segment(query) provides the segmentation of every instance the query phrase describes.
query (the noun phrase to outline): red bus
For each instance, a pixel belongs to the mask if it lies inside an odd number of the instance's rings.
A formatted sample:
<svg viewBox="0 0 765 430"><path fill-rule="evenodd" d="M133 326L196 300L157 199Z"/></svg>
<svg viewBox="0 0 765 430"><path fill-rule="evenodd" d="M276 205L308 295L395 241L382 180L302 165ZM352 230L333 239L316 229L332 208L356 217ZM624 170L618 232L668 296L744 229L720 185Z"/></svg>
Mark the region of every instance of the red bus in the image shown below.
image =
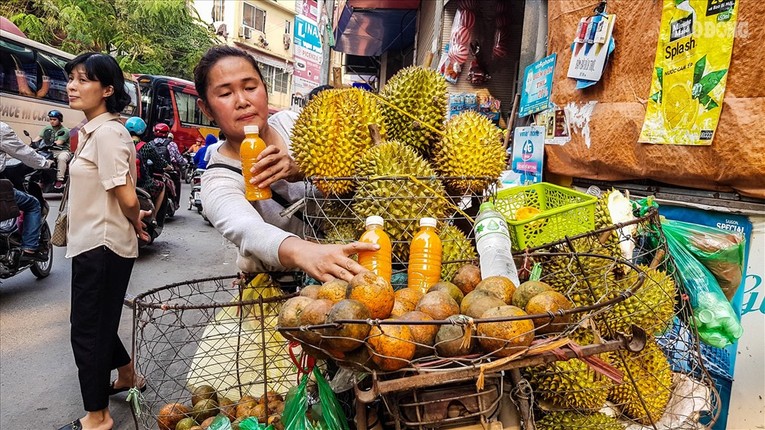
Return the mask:
<svg viewBox="0 0 765 430"><path fill-rule="evenodd" d="M204 138L208 134L212 134L217 137L219 129L204 115L197 105L198 95L194 83L183 79L163 76L147 75L133 75L139 86L141 98L141 116L148 125L147 135L143 138L147 141L154 138L151 128L160 121L169 125L174 139L182 153L200 137Z"/></svg>

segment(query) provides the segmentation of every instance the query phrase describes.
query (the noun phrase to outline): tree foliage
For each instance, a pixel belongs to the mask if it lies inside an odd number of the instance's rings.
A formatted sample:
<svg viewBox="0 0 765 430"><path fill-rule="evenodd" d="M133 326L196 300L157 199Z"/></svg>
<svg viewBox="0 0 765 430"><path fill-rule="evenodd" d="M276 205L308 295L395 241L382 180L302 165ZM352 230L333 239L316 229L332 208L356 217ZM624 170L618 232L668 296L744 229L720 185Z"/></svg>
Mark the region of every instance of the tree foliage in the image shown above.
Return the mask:
<svg viewBox="0 0 765 430"><path fill-rule="evenodd" d="M191 4L192 0L7 0L0 8L0 14L7 16L30 38L74 54L86 51L98 51L108 53L115 57L125 72L135 73L163 74L191 79L193 68L206 50L218 42L210 27L201 20Z"/></svg>

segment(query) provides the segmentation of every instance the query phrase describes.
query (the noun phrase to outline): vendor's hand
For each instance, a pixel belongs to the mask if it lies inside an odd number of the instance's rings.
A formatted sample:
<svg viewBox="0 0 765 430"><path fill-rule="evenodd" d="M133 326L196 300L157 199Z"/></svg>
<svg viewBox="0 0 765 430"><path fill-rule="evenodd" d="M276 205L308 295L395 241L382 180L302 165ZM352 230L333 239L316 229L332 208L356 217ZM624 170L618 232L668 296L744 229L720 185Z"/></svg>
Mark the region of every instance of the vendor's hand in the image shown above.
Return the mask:
<svg viewBox="0 0 765 430"><path fill-rule="evenodd" d="M346 245L334 244L317 244L292 237L285 240L279 250L280 260L288 267L296 267L302 270L315 279L324 282L337 278L349 281L356 275L368 270L349 257L361 251L377 251L380 245L360 242L354 242Z"/></svg>
<svg viewBox="0 0 765 430"><path fill-rule="evenodd" d="M45 163L44 168L47 169L51 169L53 167L54 161L52 160L46 160Z"/></svg>
<svg viewBox="0 0 765 430"><path fill-rule="evenodd" d="M272 184L280 179L284 179L291 183L302 179L302 175L297 165L290 155L285 147L274 145L269 145L260 154L257 161L250 170L254 176L250 182L260 188L267 188Z"/></svg>
<svg viewBox="0 0 765 430"><path fill-rule="evenodd" d="M146 229L146 224L142 220L147 217L151 217L153 211L139 210L139 215L137 221L132 222L132 224L137 236L141 240L146 241L150 241L150 237Z"/></svg>

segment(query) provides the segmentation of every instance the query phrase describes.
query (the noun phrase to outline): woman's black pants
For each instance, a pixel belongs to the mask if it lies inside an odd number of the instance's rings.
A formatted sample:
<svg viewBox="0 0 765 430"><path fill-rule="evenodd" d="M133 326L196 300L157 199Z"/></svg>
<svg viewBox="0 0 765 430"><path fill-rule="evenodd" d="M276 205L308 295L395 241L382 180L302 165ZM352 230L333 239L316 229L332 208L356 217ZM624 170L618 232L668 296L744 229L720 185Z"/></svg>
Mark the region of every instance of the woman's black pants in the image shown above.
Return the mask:
<svg viewBox="0 0 765 430"><path fill-rule="evenodd" d="M108 394L111 370L129 364L131 358L117 335L125 295L135 259L120 257L104 245L75 256L72 261L71 340L85 411L98 411L108 407Z"/></svg>

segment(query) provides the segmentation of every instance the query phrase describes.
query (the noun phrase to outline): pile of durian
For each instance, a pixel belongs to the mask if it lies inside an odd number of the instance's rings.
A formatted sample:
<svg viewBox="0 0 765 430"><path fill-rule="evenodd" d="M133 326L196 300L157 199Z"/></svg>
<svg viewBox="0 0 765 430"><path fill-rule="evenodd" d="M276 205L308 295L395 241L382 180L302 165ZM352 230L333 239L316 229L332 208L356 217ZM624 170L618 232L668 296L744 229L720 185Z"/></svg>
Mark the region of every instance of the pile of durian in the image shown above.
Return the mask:
<svg viewBox="0 0 765 430"><path fill-rule="evenodd" d="M617 384L594 370L586 363L577 359L553 363L525 369L525 375L531 384L537 400L548 406L550 412L536 422L539 430L576 429L621 429L625 426L618 420L601 412L610 406L630 420L649 426L662 418L673 391L671 366L653 336L665 332L674 319L677 291L673 278L661 269L639 264L646 277L644 283L630 298L604 309L592 318L592 323L568 336L581 346L598 342L601 337L610 337L618 333L630 333L634 324L649 334L647 344L643 351L636 353L621 351L603 354L598 357L623 373L623 383ZM544 279L553 289L568 296L576 307L587 306L612 299L634 285L639 274L634 271L624 272L622 265L603 264L604 259L581 256L576 257L543 257ZM612 230L597 237L589 237L573 241L572 246L580 253L591 253L623 259L617 231ZM613 223L606 204L609 192L599 198L596 208L596 230L611 227ZM588 274L586 283L579 274Z"/></svg>
<svg viewBox="0 0 765 430"><path fill-rule="evenodd" d="M443 262L474 260L476 252L463 232L450 226L448 220L453 218L462 195L480 195L498 179L506 164L506 155L502 140L502 131L487 118L475 112L467 111L446 120L448 103L447 82L436 71L413 66L400 71L390 79L378 95L359 89L335 89L323 91L303 109L292 131L292 153L299 167L321 193L319 207L310 208L314 217L326 220L320 228L325 243L346 243L361 236L366 216L378 215L386 219L385 229L394 244L394 261L405 262L408 258L408 245L415 232L420 218L431 217L447 222L439 226L444 244ZM369 125L375 124L381 136L377 140ZM444 271L453 272L460 266L445 264Z"/></svg>

